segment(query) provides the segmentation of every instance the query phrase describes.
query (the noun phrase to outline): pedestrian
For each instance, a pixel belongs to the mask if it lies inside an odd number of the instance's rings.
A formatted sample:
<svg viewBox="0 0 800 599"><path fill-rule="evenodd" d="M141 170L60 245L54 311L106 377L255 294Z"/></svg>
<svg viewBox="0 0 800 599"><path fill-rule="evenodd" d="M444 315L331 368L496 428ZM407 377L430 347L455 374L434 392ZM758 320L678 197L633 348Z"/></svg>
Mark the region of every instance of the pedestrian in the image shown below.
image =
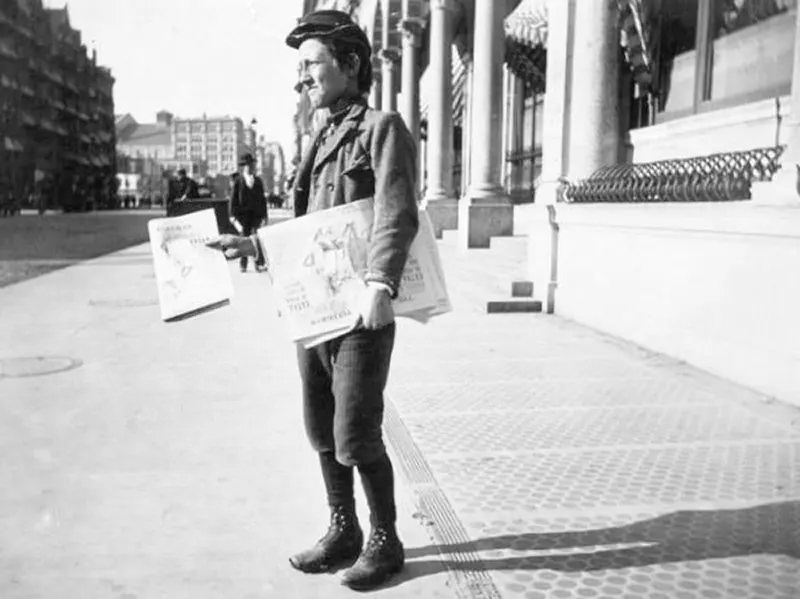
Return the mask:
<svg viewBox="0 0 800 599"><path fill-rule="evenodd" d="M189 199L195 199L199 198L199 192L197 184L192 178L188 177L185 168L179 168L177 172L178 177L177 182L177 200L181 201Z"/></svg>
<svg viewBox="0 0 800 599"><path fill-rule="evenodd" d="M242 170L241 175L234 179L234 184L231 201L231 214L239 223L242 228L241 235L248 236L255 233L262 224L267 225L268 213L263 182L261 178L255 174L255 160L251 153L247 153L239 160L239 165ZM240 271L244 273L247 269L248 257L243 255L240 259ZM255 267L257 272L264 268L264 259L261 255L256 261Z"/></svg>
<svg viewBox="0 0 800 599"><path fill-rule="evenodd" d="M418 228L416 196L416 146L400 115L369 109L364 98L372 85L371 48L365 33L343 12L322 9L305 16L287 38L288 46L299 49L300 85L307 90L313 108L327 108L331 116L310 145L298 169L293 191L296 216L365 198L374 198L375 221L368 254L368 270L360 306L360 324L355 330L308 349L298 346L297 353L302 386L304 419L307 436L318 455L331 513L329 531L310 548L289 557L292 566L306 573L325 572L342 565L354 564L342 574L342 583L358 590L368 590L385 582L404 567L404 549L397 534L393 468L382 438L383 396L396 332L391 301L396 295L409 248ZM221 248L229 258L262 253L256 237L222 235L210 245ZM358 470L370 512L371 533L365 545L354 505L354 469Z"/></svg>

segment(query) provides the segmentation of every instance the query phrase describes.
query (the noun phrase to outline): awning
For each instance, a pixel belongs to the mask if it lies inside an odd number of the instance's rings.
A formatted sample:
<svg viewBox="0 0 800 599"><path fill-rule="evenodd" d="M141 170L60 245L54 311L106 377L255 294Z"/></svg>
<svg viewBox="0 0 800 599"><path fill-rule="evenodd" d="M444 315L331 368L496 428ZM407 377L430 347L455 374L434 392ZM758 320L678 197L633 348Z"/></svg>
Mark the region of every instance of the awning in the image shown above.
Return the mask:
<svg viewBox="0 0 800 599"><path fill-rule="evenodd" d="M465 100L467 77L467 69L465 63L459 55L457 49L453 45L451 57L451 91L453 118L453 123L457 125L462 124L464 113ZM420 104L420 117L422 121L428 118L429 99L428 97L430 70L426 69L422 76L420 84L421 95Z"/></svg>
<svg viewBox="0 0 800 599"><path fill-rule="evenodd" d="M546 0L523 0L506 18L504 24L506 36L516 42L533 48L539 46L546 47L547 33L547 13Z"/></svg>
<svg viewBox="0 0 800 599"><path fill-rule="evenodd" d="M539 93L544 92L545 82L547 27L547 13L546 0L523 0L506 18L504 24L506 36L505 61L511 71L521 79L525 81Z"/></svg>

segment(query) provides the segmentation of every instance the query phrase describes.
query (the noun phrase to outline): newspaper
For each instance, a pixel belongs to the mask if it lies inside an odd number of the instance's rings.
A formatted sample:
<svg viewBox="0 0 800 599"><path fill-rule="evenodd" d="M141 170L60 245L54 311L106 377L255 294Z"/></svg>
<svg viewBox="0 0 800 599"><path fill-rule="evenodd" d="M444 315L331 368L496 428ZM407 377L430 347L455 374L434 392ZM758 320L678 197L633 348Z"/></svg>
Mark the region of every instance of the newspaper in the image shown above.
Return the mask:
<svg viewBox="0 0 800 599"><path fill-rule="evenodd" d="M219 234L214 208L175 217L153 219L147 222L162 320L167 321L181 320L228 304L233 294L233 286L228 266L222 253L206 246L207 242L216 238Z"/></svg>
<svg viewBox="0 0 800 599"><path fill-rule="evenodd" d="M360 200L259 229L257 234L267 256L273 287L281 316L285 320L292 340L309 347L348 332L358 326L360 317L356 304L365 285L364 279L367 269L367 258L374 217L372 200ZM438 250L429 218L424 211L420 211L420 229L410 248L407 262L393 307L396 315L414 318L422 321L451 309Z"/></svg>

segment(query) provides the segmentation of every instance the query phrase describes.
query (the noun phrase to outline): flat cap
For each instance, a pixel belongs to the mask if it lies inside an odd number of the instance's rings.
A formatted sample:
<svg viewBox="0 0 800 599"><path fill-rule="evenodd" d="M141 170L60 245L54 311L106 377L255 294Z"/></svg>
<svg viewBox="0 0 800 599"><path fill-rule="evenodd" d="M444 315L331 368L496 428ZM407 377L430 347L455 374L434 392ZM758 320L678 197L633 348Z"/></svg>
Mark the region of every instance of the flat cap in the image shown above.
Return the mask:
<svg viewBox="0 0 800 599"><path fill-rule="evenodd" d="M286 45L296 49L306 40L310 38L335 39L341 39L370 49L370 43L365 33L351 18L347 13L335 10L321 10L312 12L301 18L298 24L289 34L286 39Z"/></svg>

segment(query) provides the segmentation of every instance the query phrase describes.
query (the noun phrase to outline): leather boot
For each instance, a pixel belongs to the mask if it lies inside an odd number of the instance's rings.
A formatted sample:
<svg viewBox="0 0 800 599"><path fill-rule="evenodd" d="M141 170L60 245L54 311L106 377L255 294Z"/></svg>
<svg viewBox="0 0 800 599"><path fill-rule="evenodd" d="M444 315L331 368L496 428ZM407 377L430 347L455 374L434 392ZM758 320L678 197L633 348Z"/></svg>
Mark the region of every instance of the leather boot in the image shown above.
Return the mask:
<svg viewBox="0 0 800 599"><path fill-rule="evenodd" d="M366 546L353 566L344 572L342 576L342 583L355 590L370 590L386 582L395 574L402 570L404 563L404 551L403 546L398 537L394 526L376 526L372 531Z"/></svg>
<svg viewBox="0 0 800 599"><path fill-rule="evenodd" d="M319 573L328 571L347 562L351 562L356 559L361 551L363 543L363 533L359 525L355 512L351 509L336 507L331 509L331 520L327 533L311 548L291 556L289 560L294 568L307 573Z"/></svg>

